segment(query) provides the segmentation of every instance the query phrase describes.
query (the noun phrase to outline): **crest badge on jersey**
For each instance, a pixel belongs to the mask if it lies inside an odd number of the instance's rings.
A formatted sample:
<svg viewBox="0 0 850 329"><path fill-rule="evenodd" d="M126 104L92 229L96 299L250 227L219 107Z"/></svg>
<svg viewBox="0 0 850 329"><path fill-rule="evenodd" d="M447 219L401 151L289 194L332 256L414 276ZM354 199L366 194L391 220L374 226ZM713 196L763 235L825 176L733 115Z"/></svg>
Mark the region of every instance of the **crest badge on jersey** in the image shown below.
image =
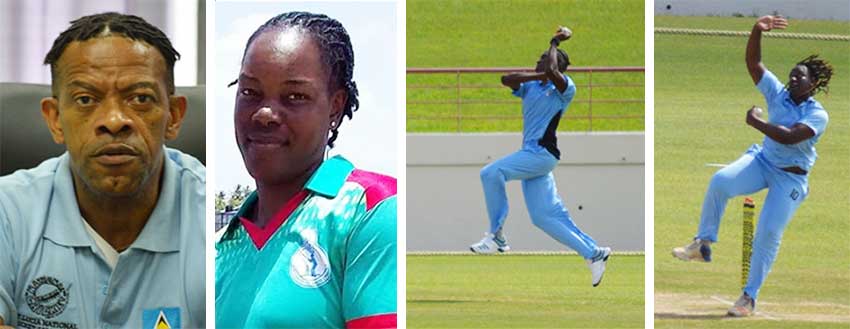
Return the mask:
<svg viewBox="0 0 850 329"><path fill-rule="evenodd" d="M62 315L71 301L70 293L72 282L64 282L56 277L46 275L34 278L23 292L26 304L32 313L25 312L19 312L17 318L17 328L66 329L78 329L78 324L65 321L73 316L67 316L63 319Z"/></svg>
<svg viewBox="0 0 850 329"><path fill-rule="evenodd" d="M289 274L293 281L298 285L304 288L317 288L322 286L330 280L331 272L329 260L326 251L318 245L315 231L311 230L306 230L301 233L302 241L301 245L293 254L290 260L290 265Z"/></svg>
<svg viewBox="0 0 850 329"><path fill-rule="evenodd" d="M180 313L180 309L177 307L172 307L166 308L147 309L143 310L142 319L142 329L174 329L181 328Z"/></svg>
<svg viewBox="0 0 850 329"><path fill-rule="evenodd" d="M69 301L69 293L67 288L61 281L54 277L50 276L41 276L32 281L25 291L26 302L31 311L45 318L50 319L62 314L66 307Z"/></svg>

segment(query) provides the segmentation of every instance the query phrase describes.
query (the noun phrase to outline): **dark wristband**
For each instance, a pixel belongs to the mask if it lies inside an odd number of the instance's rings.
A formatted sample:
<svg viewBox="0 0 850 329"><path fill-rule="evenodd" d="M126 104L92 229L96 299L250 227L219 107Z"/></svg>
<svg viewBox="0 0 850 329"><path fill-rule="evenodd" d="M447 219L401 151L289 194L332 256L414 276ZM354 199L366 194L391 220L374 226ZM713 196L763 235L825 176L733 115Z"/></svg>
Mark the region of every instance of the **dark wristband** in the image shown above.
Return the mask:
<svg viewBox="0 0 850 329"><path fill-rule="evenodd" d="M560 40L557 40L559 39L553 37L550 41L550 45L552 45L556 46L556 47L560 45Z"/></svg>

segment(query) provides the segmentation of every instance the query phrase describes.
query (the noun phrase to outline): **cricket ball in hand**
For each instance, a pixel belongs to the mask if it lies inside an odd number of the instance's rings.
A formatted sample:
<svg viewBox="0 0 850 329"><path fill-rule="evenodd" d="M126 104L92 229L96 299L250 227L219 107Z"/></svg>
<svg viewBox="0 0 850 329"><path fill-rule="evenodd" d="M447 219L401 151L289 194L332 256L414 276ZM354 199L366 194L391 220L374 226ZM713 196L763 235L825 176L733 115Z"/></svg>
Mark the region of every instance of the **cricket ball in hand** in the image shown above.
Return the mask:
<svg viewBox="0 0 850 329"><path fill-rule="evenodd" d="M753 114L758 117L761 117L763 113L763 111L762 109L758 107L754 107L753 110Z"/></svg>
<svg viewBox="0 0 850 329"><path fill-rule="evenodd" d="M559 32L564 34L568 40L572 35L572 31L568 28L563 26L559 28Z"/></svg>

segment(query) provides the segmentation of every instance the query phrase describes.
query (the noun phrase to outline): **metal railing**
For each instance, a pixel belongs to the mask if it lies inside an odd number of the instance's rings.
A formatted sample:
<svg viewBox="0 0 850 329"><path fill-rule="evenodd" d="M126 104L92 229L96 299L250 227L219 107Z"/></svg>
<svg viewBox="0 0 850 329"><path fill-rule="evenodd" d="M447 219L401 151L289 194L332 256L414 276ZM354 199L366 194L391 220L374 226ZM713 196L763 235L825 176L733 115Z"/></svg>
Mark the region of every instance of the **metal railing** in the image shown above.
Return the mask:
<svg viewBox="0 0 850 329"><path fill-rule="evenodd" d="M462 96L462 90L475 89L505 89L501 84L464 84L461 77L465 75L500 74L516 72L533 72L535 68L523 67L495 67L491 68L407 68L408 77L412 75L447 75L453 78L450 84L446 78L443 83L431 84L407 83L408 93L407 102L408 108L407 120L454 120L457 132L463 131L461 123L465 120L522 120L522 115L472 115L463 113L463 105L480 104L516 104L518 110L521 103L519 99L468 99ZM616 104L643 104L643 79L638 83L631 82L623 83L594 83L594 74L621 73L638 73L642 75L645 71L644 67L625 66L621 67L570 67L567 72L577 84L577 96L573 99L572 104L587 104L587 115L573 115L568 112L562 119L582 119L588 121L587 130L593 131L593 119L644 119L643 106L639 112L626 114L609 114L601 113L593 114L593 104L611 103ZM640 98L593 98L594 89L602 88L641 88ZM456 108L455 113L451 115L443 114L417 114L410 110L411 105L445 105L454 104ZM411 92L417 90L454 90L454 99L411 99ZM576 76L581 74L586 75L586 80Z"/></svg>

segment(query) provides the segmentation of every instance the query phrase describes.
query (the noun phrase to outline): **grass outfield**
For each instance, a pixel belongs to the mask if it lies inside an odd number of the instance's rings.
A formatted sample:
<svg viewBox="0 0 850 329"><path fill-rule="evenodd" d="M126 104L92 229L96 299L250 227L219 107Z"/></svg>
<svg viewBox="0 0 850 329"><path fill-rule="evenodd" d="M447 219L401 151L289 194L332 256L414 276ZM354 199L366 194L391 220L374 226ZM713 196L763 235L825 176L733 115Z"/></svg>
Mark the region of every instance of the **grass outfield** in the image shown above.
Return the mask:
<svg viewBox="0 0 850 329"><path fill-rule="evenodd" d="M559 24L570 26L575 36L560 47L569 53L573 66L644 66L644 32L643 1L621 1L444 1L418 0L407 2L407 67L532 67L547 48L548 41ZM521 131L521 116L519 99L510 95L510 90L500 85L499 74L471 74L460 76L462 86L482 86L486 88L464 88L459 96L463 102L489 101L506 102L499 104L464 104L461 110L462 120L457 126L457 104L407 104L407 132L488 132ZM643 110L643 73L597 73L592 76L593 85L628 84L632 86L593 88L593 108L588 107L590 75L582 73L570 73L578 87L577 94L560 126L560 131L585 131L591 128L591 122L585 118L592 112L595 117L592 123L593 131L640 131L644 129ZM436 86L455 87L458 82L455 75L408 74L407 101L455 101L456 89L421 89L412 86ZM604 103L606 99L625 99L639 102L620 104ZM637 115L641 118L605 119L600 116Z"/></svg>
<svg viewBox="0 0 850 329"><path fill-rule="evenodd" d="M471 255L437 256L407 255L407 326L411 328L531 328L538 327L561 328L571 327L594 328L642 328L644 324L644 256L611 256L602 285L591 287L589 270L581 257L573 255L557 255L535 256L506 254L494 256L475 256Z"/></svg>
<svg viewBox="0 0 850 329"><path fill-rule="evenodd" d="M671 248L686 244L696 231L702 201L709 179L717 168L706 167L705 163L727 163L736 159L753 143L761 143L762 135L744 123L745 111L752 105L765 106L764 99L754 86L745 67L744 56L747 39L743 37L709 37L655 34L655 244L655 328L707 327L752 328L847 327L850 323L850 196L850 75L850 43L805 40L763 39L763 61L784 82L794 63L812 53L818 53L832 62L836 73L830 84L831 94L816 96L830 114L829 126L817 146L819 158L810 176L810 193L786 229L778 257L760 293L758 307L764 315L748 319L731 319L723 317L728 304L740 295L741 221L742 196L731 200L721 224L719 243L713 245L713 262L708 264L679 262L670 256ZM656 16L656 26L732 30L750 30L755 18L679 17ZM850 29L848 22L810 21L791 20L786 32L801 33L847 34ZM765 191L755 195L757 211L761 210Z"/></svg>

